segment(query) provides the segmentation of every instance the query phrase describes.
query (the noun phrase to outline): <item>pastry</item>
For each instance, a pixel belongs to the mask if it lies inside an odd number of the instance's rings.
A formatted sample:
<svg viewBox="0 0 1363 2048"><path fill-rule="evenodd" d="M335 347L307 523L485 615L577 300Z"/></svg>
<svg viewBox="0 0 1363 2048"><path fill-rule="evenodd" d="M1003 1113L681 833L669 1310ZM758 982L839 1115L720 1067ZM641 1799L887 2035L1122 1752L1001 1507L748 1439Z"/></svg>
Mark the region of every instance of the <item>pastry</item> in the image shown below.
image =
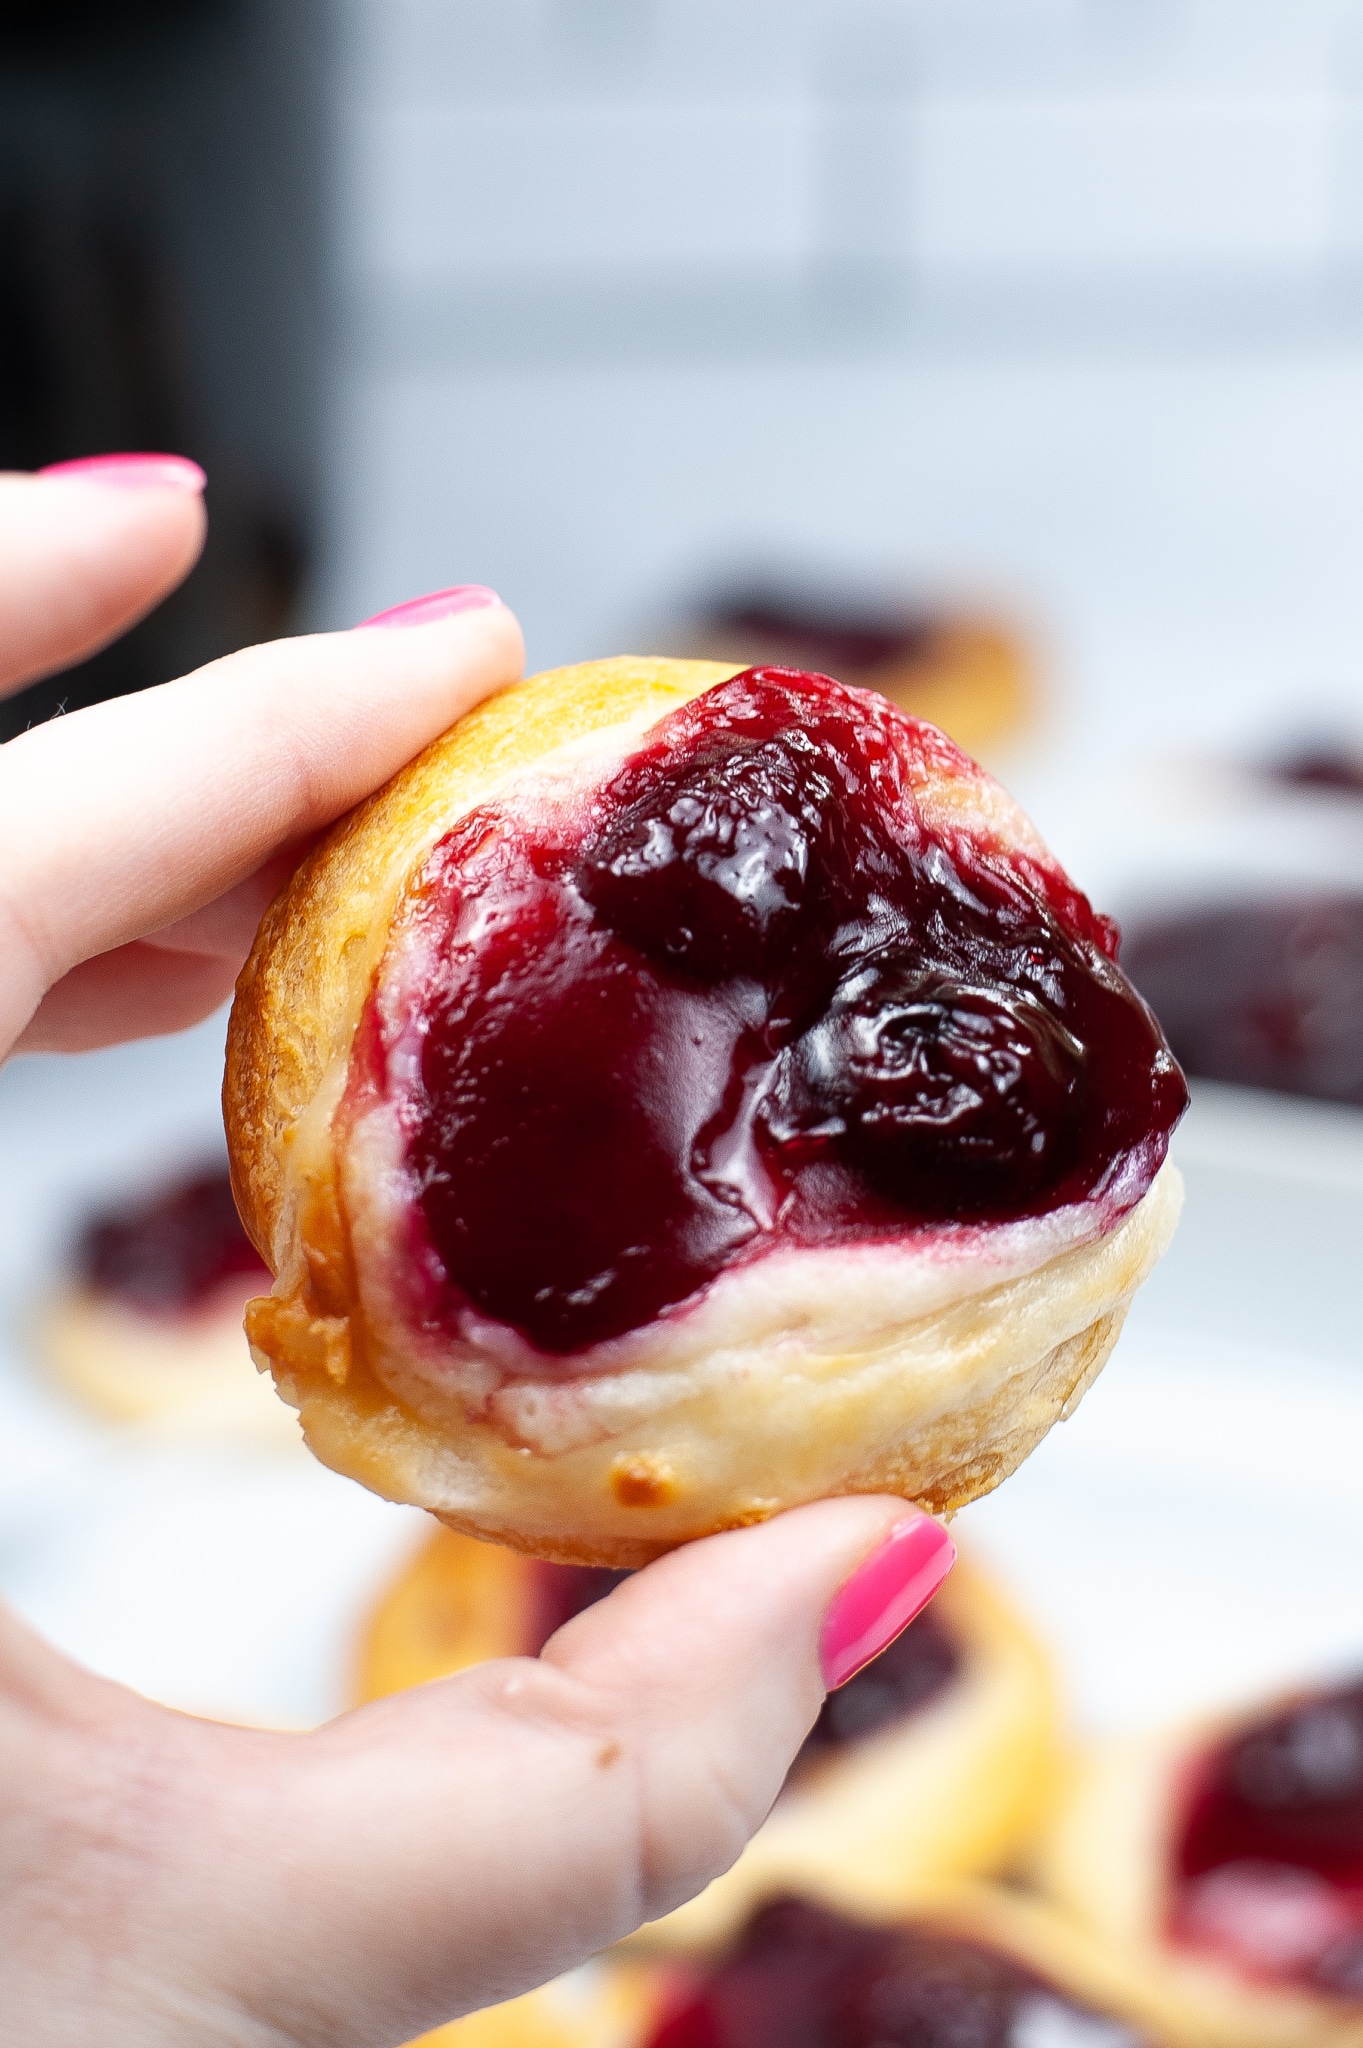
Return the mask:
<svg viewBox="0 0 1363 2048"><path fill-rule="evenodd" d="M241 1327L244 1306L270 1276L240 1223L226 1170L210 1168L162 1188L149 1198L131 1200L92 1217L75 1244L68 1281L41 1308L34 1328L37 1348L59 1383L99 1413L120 1421L297 1439L297 1430L252 1365Z"/></svg>
<svg viewBox="0 0 1363 2048"><path fill-rule="evenodd" d="M737 593L708 607L688 634L688 653L752 665L779 664L832 673L851 686L876 690L908 713L938 725L968 752L986 751L1017 736L1034 712L1035 685L1030 658L1014 631L993 617L943 607L895 609L848 600L817 599L774 588Z"/></svg>
<svg viewBox="0 0 1363 2048"><path fill-rule="evenodd" d="M1211 2048L1352 2048L1363 2041L1363 1682L1292 1698L1254 1716L1112 1746L1086 1760L1048 1836L1040 1870L1057 1896L1187 2013L1197 2039Z"/></svg>
<svg viewBox="0 0 1363 2048"><path fill-rule="evenodd" d="M795 1887L854 1910L893 1911L932 1880L1001 1867L1035 1827L1054 1785L1056 1709L1048 1660L1026 1625L968 1559L961 1559L932 1604L884 1654L828 1699L770 1818L735 1866L700 1896L636 1938L649 1950L702 1947L733 1930L757 1899ZM560 1566L537 1561L439 1529L379 1603L362 1640L357 1689L360 1700L372 1699L497 1656L534 1655L564 1621L610 1591L620 1575L600 1568Z"/></svg>
<svg viewBox="0 0 1363 2048"><path fill-rule="evenodd" d="M481 705L321 843L270 909L237 988L223 1095L235 1185L246 1223L277 1279L247 1311L248 1334L323 1461L458 1528L564 1561L632 1567L685 1540L830 1494L889 1490L945 1512L998 1484L1089 1385L1174 1226L1181 1188L1164 1155L1186 1091L1153 1017L1115 966L1116 930L1074 889L1008 795L933 728L821 676L624 658L535 678Z"/></svg>
<svg viewBox="0 0 1363 2048"><path fill-rule="evenodd" d="M1194 1076L1354 1105L1363 1105L1363 895L1338 893L1299 897L1232 900L1152 921L1133 930L1123 962L1144 995L1156 1006L1180 1062Z"/></svg>
<svg viewBox="0 0 1363 2048"><path fill-rule="evenodd" d="M408 1689L496 1657L537 1655L550 1636L571 1617L610 1592L624 1574L602 1568L553 1565L437 1527L379 1600L361 1637L355 1684L356 1702L363 1703Z"/></svg>
<svg viewBox="0 0 1363 2048"><path fill-rule="evenodd" d="M772 1902L753 1917L736 1946L695 1984L677 1987L646 2048L1194 2048L1195 2042L1160 1998L1045 1906L1014 1894L972 1886L924 1900L909 1917L878 1921L849 1918L797 1897Z"/></svg>
<svg viewBox="0 0 1363 2048"><path fill-rule="evenodd" d="M409 2048L640 2048L657 2023L668 1986L658 1972L641 1966L599 1959L515 2000L471 2014L422 2037Z"/></svg>

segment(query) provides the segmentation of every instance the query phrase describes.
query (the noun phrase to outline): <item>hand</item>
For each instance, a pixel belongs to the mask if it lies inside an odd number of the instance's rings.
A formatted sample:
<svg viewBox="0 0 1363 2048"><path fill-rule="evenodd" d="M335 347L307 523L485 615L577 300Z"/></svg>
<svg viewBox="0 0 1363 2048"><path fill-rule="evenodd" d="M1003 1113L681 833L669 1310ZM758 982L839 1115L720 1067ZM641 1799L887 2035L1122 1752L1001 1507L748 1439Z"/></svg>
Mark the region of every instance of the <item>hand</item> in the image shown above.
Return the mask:
<svg viewBox="0 0 1363 2048"><path fill-rule="evenodd" d="M294 1736L235 1729L174 1714L76 1668L0 1612L0 2009L16 2041L126 2048L379 2048L542 1981L681 1902L729 1864L767 1811L830 1683L884 1646L934 1591L953 1555L944 1532L900 1501L865 1498L824 1503L674 1552L564 1627L538 1658L494 1662ZM226 996L264 907L303 845L475 701L519 672L520 637L508 612L495 603L404 631L359 631L253 649L139 697L78 712L0 748L0 1046L77 1048L188 1025ZM203 511L191 477L136 484L0 477L0 660L8 687L78 659L126 626L187 572L203 539Z"/></svg>
<svg viewBox="0 0 1363 2048"><path fill-rule="evenodd" d="M481 697L519 676L523 650L515 618L486 592L483 604L431 624L308 637L244 650L179 681L49 722L0 748L0 1048L78 1050L134 1036L176 1031L207 1015L229 995L263 911L312 837L382 782ZM0 475L0 695L94 652L153 606L189 572L201 548L206 524L196 469L177 463L160 482L154 468L43 477Z"/></svg>

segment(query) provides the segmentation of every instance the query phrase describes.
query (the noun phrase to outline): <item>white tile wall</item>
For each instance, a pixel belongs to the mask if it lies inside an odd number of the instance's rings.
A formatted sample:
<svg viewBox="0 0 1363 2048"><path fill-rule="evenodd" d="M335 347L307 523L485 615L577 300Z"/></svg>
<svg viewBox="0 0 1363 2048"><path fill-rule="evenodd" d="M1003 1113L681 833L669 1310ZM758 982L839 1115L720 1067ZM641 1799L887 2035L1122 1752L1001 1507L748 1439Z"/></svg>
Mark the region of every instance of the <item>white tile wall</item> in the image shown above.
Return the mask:
<svg viewBox="0 0 1363 2048"><path fill-rule="evenodd" d="M1085 743L1138 746L1173 719L1209 735L1319 706L1363 704L1363 364L1363 0L498 0L344 0L337 247L343 325L333 388L335 552L326 616L342 620L459 576L492 581L521 609L538 663L616 648L705 581L764 565L837 569L880 586L995 592L1040 619Z"/></svg>
<svg viewBox="0 0 1363 2048"><path fill-rule="evenodd" d="M1129 264L1181 266L1195 259L1222 267L1329 257L1341 115L1333 92L1230 94L1134 93L1058 97L933 99L905 124L904 159L912 209L911 259L919 265L1013 273L1030 265L1103 273Z"/></svg>
<svg viewBox="0 0 1363 2048"><path fill-rule="evenodd" d="M385 107L351 118L349 261L362 282L377 290L395 274L464 277L572 276L581 269L661 272L670 267L799 264L812 252L814 117L809 103L695 102L662 106L602 103L549 107Z"/></svg>
<svg viewBox="0 0 1363 2048"><path fill-rule="evenodd" d="M472 0L349 0L344 131L343 263L361 294L400 274L476 283L479 271L558 278L578 266L638 275L641 289L675 266L696 277L743 262L762 274L849 250L901 268L921 296L936 267L1009 283L1030 263L1068 272L1071 293L1131 265L1166 265L1175 296L1187 262L1263 266L1269 291L1275 264L1328 261L1354 208L1344 183L1359 83L1358 0L959 0L950 8L899 0L733 0L519 0L493 11Z"/></svg>

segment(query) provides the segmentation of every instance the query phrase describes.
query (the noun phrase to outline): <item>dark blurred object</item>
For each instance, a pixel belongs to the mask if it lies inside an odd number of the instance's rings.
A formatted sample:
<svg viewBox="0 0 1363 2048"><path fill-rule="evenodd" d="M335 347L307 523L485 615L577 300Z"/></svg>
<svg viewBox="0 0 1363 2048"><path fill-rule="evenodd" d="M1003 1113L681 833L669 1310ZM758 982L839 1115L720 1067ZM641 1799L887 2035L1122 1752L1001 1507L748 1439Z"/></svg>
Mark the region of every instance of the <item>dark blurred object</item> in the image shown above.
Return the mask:
<svg viewBox="0 0 1363 2048"><path fill-rule="evenodd" d="M1314 788L1355 796L1363 796L1363 754L1341 745L1321 745L1306 748L1271 768L1269 772L1273 780L1295 786Z"/></svg>
<svg viewBox="0 0 1363 2048"><path fill-rule="evenodd" d="M0 739L56 713L165 680L235 647L279 634L294 625L304 584L316 454L316 357L322 244L314 24L321 1L207 0L175 5L19 7L0 9L0 352L0 467L27 469L85 454L160 449L194 457L209 473L210 538L202 561L182 588L125 639L75 669L37 683L0 706Z"/></svg>
<svg viewBox="0 0 1363 2048"><path fill-rule="evenodd" d="M791 1898L775 1900L756 1914L739 1944L660 2025L650 2048L1023 2048L1023 2044L1101 2048L1142 2048L1149 2040L1005 1951L930 1925L871 1925L854 1922L810 1902Z"/></svg>
<svg viewBox="0 0 1363 2048"><path fill-rule="evenodd" d="M685 634L685 653L752 665L779 664L828 674L851 686L876 690L912 714L937 724L969 752L981 751L1016 734L1033 710L1033 682L1027 653L1014 634L995 621L942 610L883 610L858 600L806 594L778 587L756 587L725 595L703 608Z"/></svg>
<svg viewBox="0 0 1363 2048"><path fill-rule="evenodd" d="M1211 907L1135 928L1122 948L1122 966L1155 1011L1178 1060L1190 1075L1363 1107L1363 896L1340 895L1287 900L1250 901Z"/></svg>
<svg viewBox="0 0 1363 2048"><path fill-rule="evenodd" d="M68 54L79 45L121 38L140 32L175 32L209 15L222 14L234 5L234 0L12 0L0 7L0 50L28 54Z"/></svg>
<svg viewBox="0 0 1363 2048"><path fill-rule="evenodd" d="M83 1232L75 1259L82 1284L114 1297L145 1315L183 1315L202 1305L226 1282L240 1275L259 1276L261 1285L268 1284L268 1272L240 1222L226 1167L179 1180L150 1199L126 1204L95 1217Z"/></svg>

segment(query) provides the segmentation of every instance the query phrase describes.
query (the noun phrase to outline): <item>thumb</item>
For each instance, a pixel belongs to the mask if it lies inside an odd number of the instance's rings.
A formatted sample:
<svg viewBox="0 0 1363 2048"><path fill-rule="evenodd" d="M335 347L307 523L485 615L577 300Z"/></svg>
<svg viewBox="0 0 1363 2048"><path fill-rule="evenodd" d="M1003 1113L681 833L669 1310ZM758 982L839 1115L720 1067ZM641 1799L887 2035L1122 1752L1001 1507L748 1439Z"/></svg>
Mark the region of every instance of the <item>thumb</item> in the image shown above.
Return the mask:
<svg viewBox="0 0 1363 2048"><path fill-rule="evenodd" d="M942 1528L900 1500L856 1498L815 1504L762 1525L700 1541L661 1559L561 1629L538 1659L499 1660L363 1709L306 1738L250 1739L239 1768L215 1780L222 1824L203 1831L217 1982L233 1979L251 2010L267 2011L288 2040L375 2048L542 1982L681 1903L728 1866L766 1815L823 1699L826 1673L840 1683L903 1628L945 1577L955 1551ZM226 1882L234 1842L251 1865Z"/></svg>

